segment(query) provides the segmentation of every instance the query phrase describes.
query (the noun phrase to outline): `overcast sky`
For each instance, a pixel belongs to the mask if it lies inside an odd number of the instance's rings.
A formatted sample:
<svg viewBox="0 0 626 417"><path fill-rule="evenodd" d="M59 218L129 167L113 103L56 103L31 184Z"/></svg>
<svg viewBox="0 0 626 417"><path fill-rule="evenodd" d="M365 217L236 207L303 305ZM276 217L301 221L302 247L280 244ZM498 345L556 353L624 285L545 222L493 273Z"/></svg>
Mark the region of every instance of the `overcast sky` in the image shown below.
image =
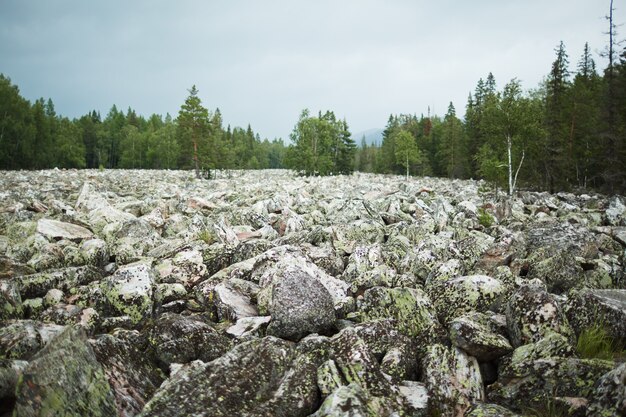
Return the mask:
<svg viewBox="0 0 626 417"><path fill-rule="evenodd" d="M130 106L145 117L153 113L176 115L192 84L196 84L205 107L221 110L225 124L244 127L249 123L263 138L288 137L302 109L332 110L340 117L345 117L353 133L384 126L390 113L426 113L429 106L435 114L444 114L451 100L462 116L468 96L479 78L493 72L500 87L515 76L521 80L525 88L535 88L550 69L555 47L564 40L573 70L587 40L601 69L607 63L595 53L605 48L609 0L308 0L161 1L157 0L0 0L0 72L11 78L28 100L52 97L58 113L75 118L95 108L104 117L113 104L125 110ZM615 0L617 23L624 22L624 0Z"/></svg>

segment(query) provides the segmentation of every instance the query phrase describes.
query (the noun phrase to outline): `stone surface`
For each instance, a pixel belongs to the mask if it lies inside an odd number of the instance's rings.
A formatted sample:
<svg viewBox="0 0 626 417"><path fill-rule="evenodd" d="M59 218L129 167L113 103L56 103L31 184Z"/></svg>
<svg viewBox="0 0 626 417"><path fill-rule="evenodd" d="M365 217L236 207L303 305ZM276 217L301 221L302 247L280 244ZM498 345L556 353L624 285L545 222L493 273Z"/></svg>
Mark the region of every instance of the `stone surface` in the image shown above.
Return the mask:
<svg viewBox="0 0 626 417"><path fill-rule="evenodd" d="M113 393L106 378L105 374L83 332L70 326L56 337L43 349L34 356L25 369L16 389L16 397L15 416L54 416L58 415L71 416L111 416L117 414Z"/></svg>
<svg viewBox="0 0 626 417"><path fill-rule="evenodd" d="M623 293L626 287L624 197L523 191L509 198L489 192L484 182L358 173L325 177L301 177L283 170L216 172L212 179L197 180L190 171L94 170L4 171L0 177L0 357L0 392L0 414L12 415L16 401L33 400L13 390L26 361L35 358L66 327L83 326L110 387L116 415L255 415L264 416L361 415L417 416L436 415L524 415L526 406L553 404L570 415L618 415L624 411L612 406L621 398L619 362L601 362L576 358L576 336L590 326L605 326L619 348L625 339ZM480 224L481 216L493 220L493 225ZM478 393L486 385L490 398ZM290 281L296 269L301 280ZM281 340L266 333L294 340Z"/></svg>
<svg viewBox="0 0 626 417"><path fill-rule="evenodd" d="M295 265L282 271L281 278L273 287L269 313L273 317L267 329L267 334L277 336L292 340L298 340L310 333L322 333L330 331L333 327L336 321L332 296L320 281L306 271Z"/></svg>
<svg viewBox="0 0 626 417"><path fill-rule="evenodd" d="M81 240L93 238L93 233L84 227L77 225L44 218L39 220L37 223L37 232L50 239L55 239L57 240L64 239L80 241Z"/></svg>

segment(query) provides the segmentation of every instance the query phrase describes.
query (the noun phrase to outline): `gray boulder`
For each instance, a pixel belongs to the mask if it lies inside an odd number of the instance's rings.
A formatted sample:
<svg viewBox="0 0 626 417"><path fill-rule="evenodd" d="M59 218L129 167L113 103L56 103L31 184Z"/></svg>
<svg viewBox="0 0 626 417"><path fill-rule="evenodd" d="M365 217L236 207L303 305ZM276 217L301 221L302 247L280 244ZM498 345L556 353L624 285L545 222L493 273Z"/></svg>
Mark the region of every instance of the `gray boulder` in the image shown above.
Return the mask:
<svg viewBox="0 0 626 417"><path fill-rule="evenodd" d="M45 218L42 218L37 223L37 232L51 240L56 240L65 239L73 241L79 241L92 238L94 233L84 227L78 225Z"/></svg>
<svg viewBox="0 0 626 417"><path fill-rule="evenodd" d="M281 279L273 285L271 303L269 309L272 319L267 329L267 334L292 340L298 340L310 333L327 333L334 327L336 319L332 296L323 284L307 271L296 265L292 265L281 271Z"/></svg>
<svg viewBox="0 0 626 417"><path fill-rule="evenodd" d="M219 357L228 351L231 346L231 342L206 323L193 318L170 313L166 313L161 316L148 331L148 342L156 358L161 365L168 366L174 363L185 363L195 360L200 360L208 362Z"/></svg>
<svg viewBox="0 0 626 417"><path fill-rule="evenodd" d="M118 417L131 417L137 415L143 408L145 404L152 396L164 379L164 375L149 359L144 353L139 350L139 346L132 340L124 339L108 334L103 334L90 341L96 358L102 366L107 380L113 391Z"/></svg>
<svg viewBox="0 0 626 417"><path fill-rule="evenodd" d="M120 316L125 315L129 316L134 325L152 316L153 304L153 296L155 285L155 275L150 265L142 262L126 265L118 269L112 276L108 277L102 281L100 286L104 297L104 301L106 305L105 312L115 316Z"/></svg>
<svg viewBox="0 0 626 417"><path fill-rule="evenodd" d="M117 415L113 394L101 365L97 361L94 353L83 331L70 326L33 357L24 371L16 390L16 398L15 415L20 416L107 416Z"/></svg>
<svg viewBox="0 0 626 417"><path fill-rule="evenodd" d="M539 340L551 332L559 333L573 341L574 334L565 315L561 302L553 295L549 293L538 283L532 283L521 286L512 296L509 300L506 309L506 319L512 345L516 347Z"/></svg>
<svg viewBox="0 0 626 417"><path fill-rule="evenodd" d="M489 317L480 313L469 313L452 320L449 326L449 336L452 344L482 362L488 362L503 356L512 351L513 349L507 338L493 330L489 322Z"/></svg>
<svg viewBox="0 0 626 417"><path fill-rule="evenodd" d="M482 378L477 360L457 348L448 348L439 344L429 345L422 361L423 377L426 387L431 397L429 407L432 415L462 416L474 402L484 401L485 397Z"/></svg>
<svg viewBox="0 0 626 417"><path fill-rule="evenodd" d="M623 363L614 369L608 372L599 378L592 391L587 412L587 416L597 416L616 417L626 415L626 363Z"/></svg>

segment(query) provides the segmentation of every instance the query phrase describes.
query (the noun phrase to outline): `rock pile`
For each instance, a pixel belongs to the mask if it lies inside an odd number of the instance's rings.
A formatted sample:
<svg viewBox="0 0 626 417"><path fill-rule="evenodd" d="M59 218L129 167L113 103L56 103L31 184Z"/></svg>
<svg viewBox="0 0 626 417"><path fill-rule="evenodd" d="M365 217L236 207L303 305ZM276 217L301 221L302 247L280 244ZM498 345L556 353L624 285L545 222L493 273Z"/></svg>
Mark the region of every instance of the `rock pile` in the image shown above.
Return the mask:
<svg viewBox="0 0 626 417"><path fill-rule="evenodd" d="M228 172L213 180L197 180L187 171L70 171L0 172L0 415L184 416L518 416L550 410L569 416L620 416L626 414L625 364L626 318L626 200L621 197L523 192L511 200L496 198L482 182L357 174L347 177L303 178L286 171ZM603 328L612 351L600 358L581 353L582 334Z"/></svg>

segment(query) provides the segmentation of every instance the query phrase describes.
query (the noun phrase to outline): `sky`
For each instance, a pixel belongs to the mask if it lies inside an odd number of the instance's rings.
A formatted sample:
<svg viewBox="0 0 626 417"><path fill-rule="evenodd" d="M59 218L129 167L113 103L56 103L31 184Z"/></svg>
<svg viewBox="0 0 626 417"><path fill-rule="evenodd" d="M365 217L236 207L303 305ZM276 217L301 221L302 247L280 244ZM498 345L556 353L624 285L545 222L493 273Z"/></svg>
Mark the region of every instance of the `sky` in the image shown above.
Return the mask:
<svg viewBox="0 0 626 417"><path fill-rule="evenodd" d="M58 114L74 118L96 109L104 117L113 104L124 111L129 107L147 117L153 113L176 116L192 85L196 85L205 108L220 108L225 124L245 127L249 125L264 138L288 138L302 110L333 111L338 117L346 119L353 133L384 127L390 114L444 114L452 100L460 117L479 78L493 72L499 88L516 76L525 88L536 88L549 71L559 42L564 41L573 71L587 41L600 69L606 67L606 60L598 55L608 43L606 19L610 0L307 0L175 0L0 0L0 72L9 77L27 99L52 98ZM626 22L625 0L615 0L615 23Z"/></svg>

